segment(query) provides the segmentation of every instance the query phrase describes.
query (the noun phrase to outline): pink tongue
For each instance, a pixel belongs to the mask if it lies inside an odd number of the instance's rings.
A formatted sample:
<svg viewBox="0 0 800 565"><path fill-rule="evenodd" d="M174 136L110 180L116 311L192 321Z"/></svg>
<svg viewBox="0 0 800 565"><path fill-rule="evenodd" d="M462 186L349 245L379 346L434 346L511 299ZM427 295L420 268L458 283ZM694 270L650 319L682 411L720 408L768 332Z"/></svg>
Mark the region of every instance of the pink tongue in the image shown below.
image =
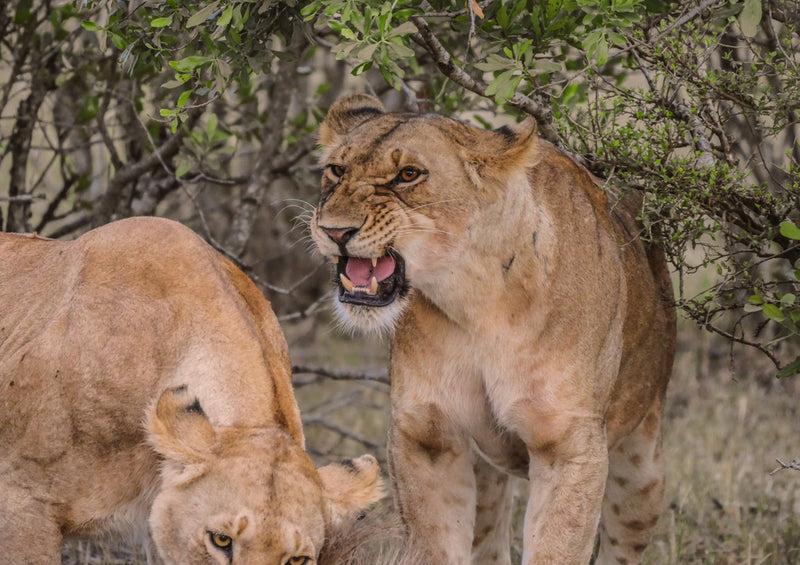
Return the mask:
<svg viewBox="0 0 800 565"><path fill-rule="evenodd" d="M357 286L369 286L373 275L379 283L389 277L395 271L395 260L390 256L379 257L374 268L370 259L350 257L346 266L345 273L350 280Z"/></svg>

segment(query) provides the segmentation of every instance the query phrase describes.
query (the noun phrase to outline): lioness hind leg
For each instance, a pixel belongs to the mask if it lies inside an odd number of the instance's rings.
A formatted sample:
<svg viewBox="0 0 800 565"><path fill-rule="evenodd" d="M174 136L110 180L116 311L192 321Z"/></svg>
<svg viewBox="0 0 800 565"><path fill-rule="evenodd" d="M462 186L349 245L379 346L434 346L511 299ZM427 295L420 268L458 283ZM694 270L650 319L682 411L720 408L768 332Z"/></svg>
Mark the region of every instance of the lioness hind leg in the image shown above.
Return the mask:
<svg viewBox="0 0 800 565"><path fill-rule="evenodd" d="M510 551L512 515L514 496L514 480L507 474L497 469L480 456L476 456L474 467L477 494L476 517L472 550L472 565L511 565Z"/></svg>
<svg viewBox="0 0 800 565"><path fill-rule="evenodd" d="M661 450L661 399L656 399L644 419L630 435L622 439L609 453L609 471L602 511L599 545L595 565L632 565L640 563L652 531L661 513L664 485L664 474Z"/></svg>

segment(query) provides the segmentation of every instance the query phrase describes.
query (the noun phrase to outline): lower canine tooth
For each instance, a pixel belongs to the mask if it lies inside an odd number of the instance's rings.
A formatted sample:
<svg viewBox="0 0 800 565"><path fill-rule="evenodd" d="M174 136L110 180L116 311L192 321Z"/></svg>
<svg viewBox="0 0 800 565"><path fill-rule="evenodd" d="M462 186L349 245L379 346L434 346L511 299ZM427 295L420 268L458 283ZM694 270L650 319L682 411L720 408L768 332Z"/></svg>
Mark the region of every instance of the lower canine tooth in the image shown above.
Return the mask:
<svg viewBox="0 0 800 565"><path fill-rule="evenodd" d="M345 274L341 273L340 274L340 279L341 283L347 292L352 292L354 288L354 284L353 283Z"/></svg>
<svg viewBox="0 0 800 565"><path fill-rule="evenodd" d="M371 279L369 294L374 295L376 295L378 290L378 284L377 280L375 276L374 275Z"/></svg>

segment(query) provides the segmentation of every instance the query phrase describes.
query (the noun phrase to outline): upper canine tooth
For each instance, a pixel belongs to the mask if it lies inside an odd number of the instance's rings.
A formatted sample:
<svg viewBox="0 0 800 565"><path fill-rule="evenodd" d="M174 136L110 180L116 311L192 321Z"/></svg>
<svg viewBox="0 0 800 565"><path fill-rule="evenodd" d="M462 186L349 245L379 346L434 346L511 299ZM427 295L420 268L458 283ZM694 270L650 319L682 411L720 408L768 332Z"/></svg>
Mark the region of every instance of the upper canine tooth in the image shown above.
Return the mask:
<svg viewBox="0 0 800 565"><path fill-rule="evenodd" d="M340 259L340 256L338 256L334 255L333 258L335 264L339 264L338 263Z"/></svg>
<svg viewBox="0 0 800 565"><path fill-rule="evenodd" d="M374 275L371 279L370 289L369 294L374 295L376 295L378 290L378 284L377 280L375 276Z"/></svg>
<svg viewBox="0 0 800 565"><path fill-rule="evenodd" d="M376 257L372 257L371 260L372 266L373 268L376 267L378 260L378 258Z"/></svg>
<svg viewBox="0 0 800 565"><path fill-rule="evenodd" d="M354 285L352 281L344 274L340 272L340 280L342 284L346 291L351 292L353 291Z"/></svg>

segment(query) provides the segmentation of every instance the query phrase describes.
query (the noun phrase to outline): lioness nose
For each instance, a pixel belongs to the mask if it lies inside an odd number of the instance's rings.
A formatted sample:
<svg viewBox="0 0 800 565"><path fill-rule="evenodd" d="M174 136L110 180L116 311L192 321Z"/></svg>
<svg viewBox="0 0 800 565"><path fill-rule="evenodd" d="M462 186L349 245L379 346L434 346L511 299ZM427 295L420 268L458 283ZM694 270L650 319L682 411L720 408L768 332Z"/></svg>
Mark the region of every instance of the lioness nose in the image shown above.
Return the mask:
<svg viewBox="0 0 800 565"><path fill-rule="evenodd" d="M358 228L329 228L321 226L320 227L328 236L333 241L338 244L343 245L347 243L358 231Z"/></svg>

